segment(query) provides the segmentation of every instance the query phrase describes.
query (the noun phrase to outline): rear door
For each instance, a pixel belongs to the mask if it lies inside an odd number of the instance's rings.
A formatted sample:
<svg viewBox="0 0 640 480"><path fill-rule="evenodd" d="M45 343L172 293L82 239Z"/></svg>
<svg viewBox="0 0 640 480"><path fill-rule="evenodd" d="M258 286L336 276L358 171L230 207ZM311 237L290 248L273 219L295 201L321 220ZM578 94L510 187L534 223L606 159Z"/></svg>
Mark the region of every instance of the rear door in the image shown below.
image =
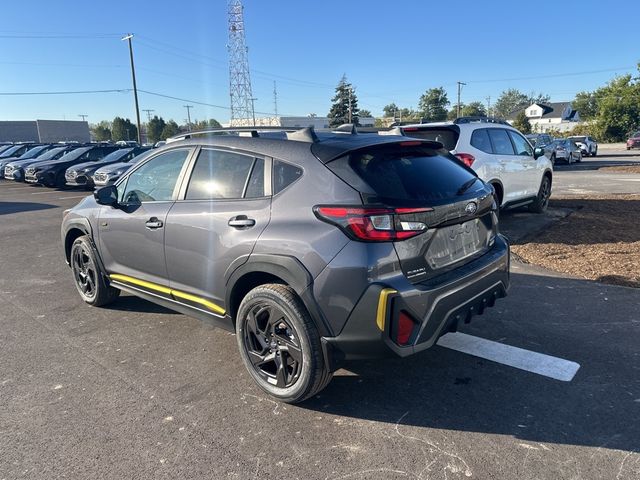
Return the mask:
<svg viewBox="0 0 640 480"><path fill-rule="evenodd" d="M178 180L187 164L186 160L194 150L187 148L178 148L158 154L135 170L118 185L119 204L116 208L109 206L102 206L99 215L99 239L100 251L107 273L116 275L115 280L125 283L152 293L163 294L162 290L158 285L164 286L168 285L164 248L165 228L167 214L174 202L179 188Z"/></svg>
<svg viewBox="0 0 640 480"><path fill-rule="evenodd" d="M525 179L523 178L525 167L518 157L515 155L515 151L507 130L503 128L487 128L493 151L500 166L499 169L501 173L500 179L503 184L503 204L520 199L526 195Z"/></svg>
<svg viewBox="0 0 640 480"><path fill-rule="evenodd" d="M211 314L222 316L225 311L225 274L232 264L235 268L247 260L253 249L256 241L270 220L271 196L271 160L253 155L208 147L203 147L199 152L181 189L180 198L172 207L167 217L165 237L165 246L168 274L171 288L180 301Z"/></svg>

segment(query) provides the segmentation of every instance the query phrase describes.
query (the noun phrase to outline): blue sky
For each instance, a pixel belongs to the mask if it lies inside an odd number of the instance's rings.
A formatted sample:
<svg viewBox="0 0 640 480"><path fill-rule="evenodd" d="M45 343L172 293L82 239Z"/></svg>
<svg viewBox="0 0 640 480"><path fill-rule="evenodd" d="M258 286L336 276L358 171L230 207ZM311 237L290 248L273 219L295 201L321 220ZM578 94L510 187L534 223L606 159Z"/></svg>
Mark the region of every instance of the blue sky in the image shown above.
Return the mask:
<svg viewBox="0 0 640 480"><path fill-rule="evenodd" d="M279 114L326 116L335 86L344 72L356 88L360 106L380 115L383 106L393 101L401 107L416 107L420 95L428 88L444 85L451 101L455 101L457 80L467 83L462 92L462 102L494 100L507 87L550 94L553 101L570 100L577 91L595 89L615 75L633 72L640 57L638 30L640 3L635 0L619 1L449 1L339 1L245 0L245 22L256 111L273 113L273 81L277 81ZM160 0L152 2L113 0L109 2L25 0L21 2L3 2L0 30L0 93L128 89L131 85L128 50L120 35L133 31L138 87L143 90L224 107L229 107L228 85L226 0L179 2ZM120 115L135 118L131 92L99 94L0 96L0 120L77 119L79 114L87 114L90 123ZM186 117L185 102L140 93L140 108L182 122ZM191 118L214 118L227 121L229 109L195 104Z"/></svg>

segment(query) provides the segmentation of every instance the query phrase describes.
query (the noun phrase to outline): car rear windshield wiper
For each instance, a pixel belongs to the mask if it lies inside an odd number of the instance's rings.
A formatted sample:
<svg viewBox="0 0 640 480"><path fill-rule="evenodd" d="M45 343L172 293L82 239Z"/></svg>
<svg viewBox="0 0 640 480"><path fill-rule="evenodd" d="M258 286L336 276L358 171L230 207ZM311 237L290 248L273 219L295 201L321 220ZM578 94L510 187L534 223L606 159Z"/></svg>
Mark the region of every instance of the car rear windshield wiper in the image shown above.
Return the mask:
<svg viewBox="0 0 640 480"><path fill-rule="evenodd" d="M476 178L472 178L472 179L464 183L459 189L456 194L461 195L465 193L478 179Z"/></svg>

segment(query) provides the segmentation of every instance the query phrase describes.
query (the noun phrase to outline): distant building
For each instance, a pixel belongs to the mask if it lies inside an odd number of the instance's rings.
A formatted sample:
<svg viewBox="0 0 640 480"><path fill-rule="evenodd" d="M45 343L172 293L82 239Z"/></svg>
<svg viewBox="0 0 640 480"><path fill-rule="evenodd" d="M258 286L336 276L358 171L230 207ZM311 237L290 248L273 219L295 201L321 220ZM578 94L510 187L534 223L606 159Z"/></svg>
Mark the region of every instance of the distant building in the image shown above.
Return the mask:
<svg viewBox="0 0 640 480"><path fill-rule="evenodd" d="M533 131L541 133L551 130L566 131L572 130L580 120L579 112L573 108L571 102L557 102L553 103L535 103L524 109L525 114L528 119ZM514 112L507 117L507 122L512 123L522 110Z"/></svg>
<svg viewBox="0 0 640 480"><path fill-rule="evenodd" d="M91 138L88 123L84 121L48 120L36 120L34 121L0 121L0 141L7 142L33 142L52 143L62 141L90 142Z"/></svg>
<svg viewBox="0 0 640 480"><path fill-rule="evenodd" d="M330 129L328 117L308 116L275 116L273 117L263 117L255 119L255 126L271 126L296 128L301 127L308 127L313 126L315 130ZM372 117L363 117L359 118L360 126L367 127L373 127L376 120ZM233 126L253 126L253 119L238 119L233 121Z"/></svg>

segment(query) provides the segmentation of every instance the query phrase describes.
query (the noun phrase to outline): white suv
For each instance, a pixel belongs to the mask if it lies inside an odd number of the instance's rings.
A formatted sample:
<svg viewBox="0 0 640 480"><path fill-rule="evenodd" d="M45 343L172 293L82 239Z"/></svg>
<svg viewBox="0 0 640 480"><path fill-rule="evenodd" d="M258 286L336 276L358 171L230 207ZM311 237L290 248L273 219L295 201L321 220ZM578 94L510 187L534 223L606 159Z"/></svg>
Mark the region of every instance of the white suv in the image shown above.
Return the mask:
<svg viewBox="0 0 640 480"><path fill-rule="evenodd" d="M551 192L553 171L552 162L545 156L542 148L533 148L526 138L517 130L501 120L483 117L463 117L451 122L445 122L409 125L394 128L390 133L401 133L406 136L441 142L448 150L466 165L472 168L482 180L493 185L502 209L528 205L531 211L541 213L546 210Z"/></svg>

